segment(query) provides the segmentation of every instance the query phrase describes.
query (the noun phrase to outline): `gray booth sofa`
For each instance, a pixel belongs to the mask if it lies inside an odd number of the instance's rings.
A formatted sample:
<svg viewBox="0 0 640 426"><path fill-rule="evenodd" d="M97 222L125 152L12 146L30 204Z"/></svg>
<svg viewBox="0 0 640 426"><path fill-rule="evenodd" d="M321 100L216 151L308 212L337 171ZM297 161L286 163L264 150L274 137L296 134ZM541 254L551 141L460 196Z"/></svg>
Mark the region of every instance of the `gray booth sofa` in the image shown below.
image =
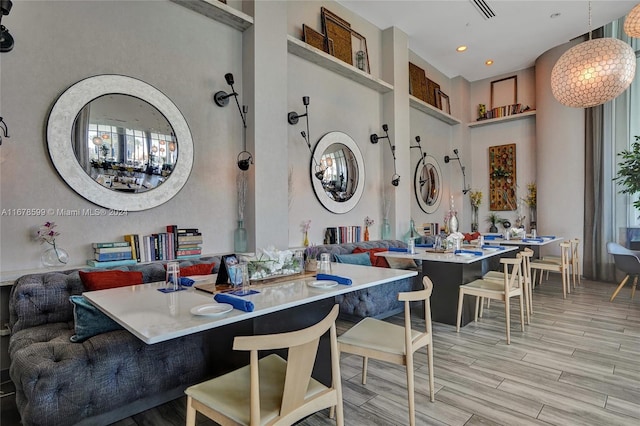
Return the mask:
<svg viewBox="0 0 640 426"><path fill-rule="evenodd" d="M248 363L242 356L230 356L234 336L253 332L251 326L239 323L151 345L146 344L124 329L101 333L75 344L69 340L75 334L73 305L69 301L70 296L82 294L85 290L77 270L21 276L13 285L9 301L11 336L9 346L10 376L16 388L16 403L24 426L106 425L182 396L185 388ZM401 311L402 307L397 300L397 292L414 289L414 279L404 279L337 297L342 316L348 319L370 316L385 317ZM318 246L319 251L340 254L352 253L356 247L369 248L407 247L402 241L384 241ZM119 270L142 271L144 282L162 281L165 277L165 270L161 262L114 268ZM220 263L220 257L208 257L192 261L182 261L181 266L215 262L215 273Z"/></svg>

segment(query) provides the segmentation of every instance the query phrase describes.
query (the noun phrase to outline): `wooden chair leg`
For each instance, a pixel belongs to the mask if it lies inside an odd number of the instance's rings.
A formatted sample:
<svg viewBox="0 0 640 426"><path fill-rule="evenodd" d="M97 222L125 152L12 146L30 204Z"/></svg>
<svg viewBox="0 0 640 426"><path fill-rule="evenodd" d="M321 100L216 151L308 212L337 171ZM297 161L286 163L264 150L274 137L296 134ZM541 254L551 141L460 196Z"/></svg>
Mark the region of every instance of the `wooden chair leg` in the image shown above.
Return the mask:
<svg viewBox="0 0 640 426"><path fill-rule="evenodd" d="M610 302L614 300L614 299L629 279L630 275L627 275L621 282L616 289L612 295L610 299Z"/></svg>
<svg viewBox="0 0 640 426"><path fill-rule="evenodd" d="M433 359L433 343L431 342L427 347L428 366L429 370L430 399L431 403L435 401L435 386L434 382Z"/></svg>
<svg viewBox="0 0 640 426"><path fill-rule="evenodd" d="M566 299L567 295L567 285L566 278L564 273L562 273L562 283L563 295L563 299Z"/></svg>
<svg viewBox="0 0 640 426"><path fill-rule="evenodd" d="M522 291L519 297L520 309L521 330L523 332L525 331L524 328L525 323L524 314L525 307L523 298L523 294ZM529 320L527 319L527 324L529 324ZM528 319L528 311L527 313L527 317Z"/></svg>
<svg viewBox="0 0 640 426"><path fill-rule="evenodd" d="M484 298L480 297L480 306L479 317L482 318L483 316ZM487 303L488 303L490 299L487 298Z"/></svg>
<svg viewBox="0 0 640 426"><path fill-rule="evenodd" d="M368 358L369 357L363 357L363 365L362 380L362 384L366 386L367 376Z"/></svg>
<svg viewBox="0 0 640 426"><path fill-rule="evenodd" d="M509 298L505 298L504 302L505 304L505 315L506 329L507 343L509 346L510 342L510 307Z"/></svg>
<svg viewBox="0 0 640 426"><path fill-rule="evenodd" d="M479 303L481 298L478 296L476 296L475 301L475 309L474 318L474 322L477 322L478 320L479 307Z"/></svg>
<svg viewBox="0 0 640 426"><path fill-rule="evenodd" d="M186 426L195 426L196 416L196 411L194 407L192 405L192 398L189 396L187 396L187 400L186 421Z"/></svg>
<svg viewBox="0 0 640 426"><path fill-rule="evenodd" d="M459 290L459 298L457 314L456 332L459 332L460 328L462 312L464 294L462 290Z"/></svg>
<svg viewBox="0 0 640 426"><path fill-rule="evenodd" d="M407 384L408 398L409 418L409 422L410 426L415 426L415 410L414 387L414 382L413 359L413 354L406 354L406 368Z"/></svg>
<svg viewBox="0 0 640 426"><path fill-rule="evenodd" d="M638 276L636 275L633 282L631 294L631 299L635 298L634 297L635 292L637 283L638 281Z"/></svg>

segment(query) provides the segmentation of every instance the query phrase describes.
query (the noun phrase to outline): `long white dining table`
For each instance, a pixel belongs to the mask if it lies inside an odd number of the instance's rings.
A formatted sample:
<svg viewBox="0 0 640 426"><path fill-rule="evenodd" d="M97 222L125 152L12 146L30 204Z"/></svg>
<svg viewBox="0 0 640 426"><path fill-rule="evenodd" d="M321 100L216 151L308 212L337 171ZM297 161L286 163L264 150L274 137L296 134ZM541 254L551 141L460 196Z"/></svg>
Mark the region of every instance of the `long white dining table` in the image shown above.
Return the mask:
<svg viewBox="0 0 640 426"><path fill-rule="evenodd" d="M540 258L540 251L541 247L549 245L553 243L560 243L565 238L556 236L546 236L530 237L522 239L505 239L501 236L496 237L495 235L485 235L485 244L500 245L511 245L521 247L526 247L531 248L534 252L533 258Z"/></svg>
<svg viewBox="0 0 640 426"><path fill-rule="evenodd" d="M332 274L352 279L352 285L339 285L327 289L311 287L307 283L314 281L314 277L300 278L293 276L291 280L270 285L254 286L258 293L241 297L253 303L254 309L251 313L235 309L226 313L217 315L193 315L192 309L202 305L215 303L211 294L193 288L171 293L164 293L157 290L166 286L165 282L144 284L82 293L86 298L103 312L148 345L250 319L256 318L279 312L284 312L303 305L328 299L332 305L335 296L418 275L416 271L361 266L355 265L332 263Z"/></svg>
<svg viewBox="0 0 640 426"><path fill-rule="evenodd" d="M488 271L499 267L499 258L503 256L515 257L519 248L507 246L497 249L482 249L463 246L463 253L457 255L453 252L437 253L428 248L416 248L415 254L404 252L389 251L376 253L377 256L412 259L421 261L423 275L429 277L434 285L431 300L431 312L433 321L455 326L458 300L459 286L480 278ZM474 317L471 297L465 297L462 321L462 325L466 325ZM483 253L477 255L470 252Z"/></svg>

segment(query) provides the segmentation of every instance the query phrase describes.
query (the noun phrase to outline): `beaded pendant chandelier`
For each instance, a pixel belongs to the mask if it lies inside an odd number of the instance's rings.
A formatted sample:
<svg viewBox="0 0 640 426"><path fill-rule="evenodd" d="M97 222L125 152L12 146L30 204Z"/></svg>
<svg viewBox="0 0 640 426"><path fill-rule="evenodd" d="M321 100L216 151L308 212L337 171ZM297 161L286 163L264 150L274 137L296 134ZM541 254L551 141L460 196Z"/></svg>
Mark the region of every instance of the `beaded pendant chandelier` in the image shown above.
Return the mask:
<svg viewBox="0 0 640 426"><path fill-rule="evenodd" d="M562 104L570 107L583 108L591 107L602 104L617 97L629 87L635 75L636 65L635 53L629 44L615 38L599 38L581 43L571 48L562 55L552 69L551 78L551 86L554 97ZM591 6L589 2L589 27L591 27Z"/></svg>
<svg viewBox="0 0 640 426"><path fill-rule="evenodd" d="M624 26L624 30L629 37L640 38L640 3L633 8L627 16L625 20Z"/></svg>

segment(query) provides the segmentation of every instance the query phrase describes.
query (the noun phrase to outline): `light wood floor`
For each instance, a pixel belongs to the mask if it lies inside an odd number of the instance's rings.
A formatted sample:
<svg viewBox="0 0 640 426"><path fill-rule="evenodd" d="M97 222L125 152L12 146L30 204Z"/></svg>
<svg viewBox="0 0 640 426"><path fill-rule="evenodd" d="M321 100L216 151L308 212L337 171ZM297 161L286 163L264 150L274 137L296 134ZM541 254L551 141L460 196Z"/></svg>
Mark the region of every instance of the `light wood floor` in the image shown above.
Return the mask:
<svg viewBox="0 0 640 426"><path fill-rule="evenodd" d="M640 293L632 302L629 287L625 288L611 304L608 299L615 288L614 284L585 281L564 301L559 283L553 278L534 290L534 315L524 334L520 332L517 303L512 303L512 344L507 346L505 341L503 304L494 301L478 323L470 323L457 334L455 327L434 323L434 351L436 403L429 403L425 350L416 354L416 405L418 425L517 425L540 424L569 425L640 425ZM341 362L346 425L408 425L404 369L370 360L367 386L361 386L361 360L354 356L344 356ZM183 425L185 400L182 398L119 422L115 426L153 425L158 426ZM300 426L335 425L324 411L302 421ZM339 333L349 327L351 323L339 322ZM199 425L215 424L199 416ZM389 320L402 324L402 316L395 316ZM419 327L420 321L416 320L414 327Z"/></svg>

